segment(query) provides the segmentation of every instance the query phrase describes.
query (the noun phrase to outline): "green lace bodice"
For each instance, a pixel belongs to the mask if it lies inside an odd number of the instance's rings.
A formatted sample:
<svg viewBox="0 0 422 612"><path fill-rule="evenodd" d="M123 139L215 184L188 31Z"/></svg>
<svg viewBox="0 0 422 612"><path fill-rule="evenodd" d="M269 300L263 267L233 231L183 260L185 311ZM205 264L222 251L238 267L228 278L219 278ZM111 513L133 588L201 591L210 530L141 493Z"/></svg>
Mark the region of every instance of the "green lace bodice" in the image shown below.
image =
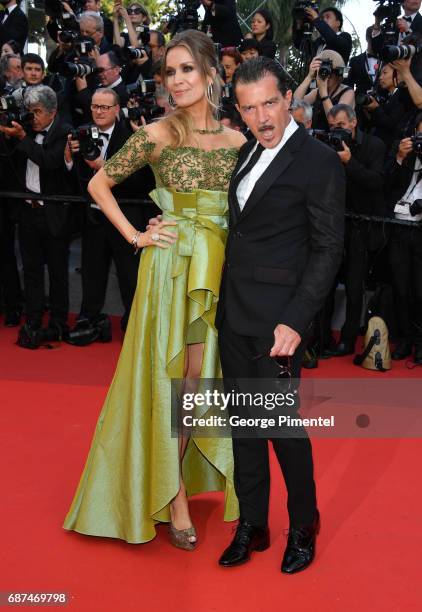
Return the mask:
<svg viewBox="0 0 422 612"><path fill-rule="evenodd" d="M163 147L157 159L154 154L156 146L150 139L148 133L141 127L103 167L108 177L119 183L140 168L149 164L153 170L156 178L157 187L165 187L181 191L192 191L196 189L215 191L227 191L231 175L234 169L238 154L238 148L220 148L207 151L191 146L172 147L168 146Z"/></svg>

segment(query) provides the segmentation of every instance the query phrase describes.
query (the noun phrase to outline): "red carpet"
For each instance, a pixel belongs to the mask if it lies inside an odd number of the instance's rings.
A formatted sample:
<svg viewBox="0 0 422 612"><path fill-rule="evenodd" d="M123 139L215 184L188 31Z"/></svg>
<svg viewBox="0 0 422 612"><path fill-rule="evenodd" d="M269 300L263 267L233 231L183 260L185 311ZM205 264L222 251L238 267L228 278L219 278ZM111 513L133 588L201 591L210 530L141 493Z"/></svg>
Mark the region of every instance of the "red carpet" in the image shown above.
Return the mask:
<svg viewBox="0 0 422 612"><path fill-rule="evenodd" d="M192 554L169 546L164 526L155 541L145 545L131 545L115 540L88 537L64 531L61 526L76 487L99 411L112 375L120 345L117 330L113 344L78 348L63 345L56 350L25 351L13 345L17 331L0 328L0 445L2 472L1 489L1 514L0 591L67 592L72 598L67 610L109 612L178 610L207 612L232 610L250 612L285 610L350 611L421 610L422 602L420 586L420 552L422 545L420 472L422 449L419 439L329 439L313 441L322 525L315 563L304 573L288 577L279 572L287 524L284 486L277 466L273 460L271 515L272 545L268 551L255 554L252 562L240 568L220 569L215 561L230 539L233 525L222 522L222 499L215 493L194 498L191 511L200 536L200 548ZM378 376L354 367L349 357L322 362L319 369L304 375L329 377ZM422 378L421 368L409 372L401 362L386 377Z"/></svg>

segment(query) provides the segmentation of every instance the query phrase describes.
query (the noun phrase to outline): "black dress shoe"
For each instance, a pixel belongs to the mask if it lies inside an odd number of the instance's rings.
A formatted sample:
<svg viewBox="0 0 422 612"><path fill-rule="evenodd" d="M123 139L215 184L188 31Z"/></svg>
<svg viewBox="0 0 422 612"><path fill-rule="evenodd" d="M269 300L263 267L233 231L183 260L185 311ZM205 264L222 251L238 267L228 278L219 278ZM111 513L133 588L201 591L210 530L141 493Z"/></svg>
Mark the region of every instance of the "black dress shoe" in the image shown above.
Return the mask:
<svg viewBox="0 0 422 612"><path fill-rule="evenodd" d="M318 367L318 359L315 353L312 349L307 349L305 352L302 362L302 367L306 369L314 369Z"/></svg>
<svg viewBox="0 0 422 612"><path fill-rule="evenodd" d="M224 567L230 567L239 565L245 563L250 560L251 551L264 551L269 547L270 543L268 527L262 528L256 527L245 521L240 521L237 527L235 536L231 544L224 552L219 560L219 564Z"/></svg>
<svg viewBox="0 0 422 612"><path fill-rule="evenodd" d="M10 311L5 313L4 321L4 325L7 327L15 327L19 325L20 324L21 316L21 312L19 311Z"/></svg>
<svg viewBox="0 0 422 612"><path fill-rule="evenodd" d="M354 352L354 342L348 341L340 341L332 351L332 355L335 356L344 356L355 353Z"/></svg>
<svg viewBox="0 0 422 612"><path fill-rule="evenodd" d="M112 331L110 318L106 314L101 314L94 318L80 317L75 326L69 333L66 340L68 343L77 346L87 346L97 341L104 343L112 341Z"/></svg>
<svg viewBox="0 0 422 612"><path fill-rule="evenodd" d="M402 360L412 354L412 342L407 340L400 340L397 344L394 351L392 352L391 357L394 360Z"/></svg>
<svg viewBox="0 0 422 612"><path fill-rule="evenodd" d="M422 365L422 343L417 343L415 346L414 361L416 364L421 365Z"/></svg>
<svg viewBox="0 0 422 612"><path fill-rule="evenodd" d="M296 528L290 527L289 532L287 546L282 561L281 570L283 573L292 574L303 570L310 565L314 558L315 554L315 544L316 536L319 532L320 528L320 516L318 510L312 524L302 528Z"/></svg>

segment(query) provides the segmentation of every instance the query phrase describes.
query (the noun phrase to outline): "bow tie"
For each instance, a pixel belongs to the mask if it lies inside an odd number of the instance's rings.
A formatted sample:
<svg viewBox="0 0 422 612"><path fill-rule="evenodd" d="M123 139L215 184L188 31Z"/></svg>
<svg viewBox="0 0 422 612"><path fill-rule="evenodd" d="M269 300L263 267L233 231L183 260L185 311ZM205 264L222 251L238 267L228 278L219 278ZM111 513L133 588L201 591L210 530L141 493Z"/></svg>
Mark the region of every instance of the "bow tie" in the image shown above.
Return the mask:
<svg viewBox="0 0 422 612"><path fill-rule="evenodd" d="M411 24L412 22L412 17L408 16L404 16L403 19L407 21L407 22Z"/></svg>
<svg viewBox="0 0 422 612"><path fill-rule="evenodd" d="M100 132L100 136L104 137L107 140L111 139L110 138L110 134L109 134L105 132Z"/></svg>
<svg viewBox="0 0 422 612"><path fill-rule="evenodd" d="M376 55L369 53L367 53L367 58L378 59Z"/></svg>
<svg viewBox="0 0 422 612"><path fill-rule="evenodd" d="M34 133L34 137L36 137L38 135L42 135L44 137L48 134L47 130L43 130L43 131L36 132Z"/></svg>

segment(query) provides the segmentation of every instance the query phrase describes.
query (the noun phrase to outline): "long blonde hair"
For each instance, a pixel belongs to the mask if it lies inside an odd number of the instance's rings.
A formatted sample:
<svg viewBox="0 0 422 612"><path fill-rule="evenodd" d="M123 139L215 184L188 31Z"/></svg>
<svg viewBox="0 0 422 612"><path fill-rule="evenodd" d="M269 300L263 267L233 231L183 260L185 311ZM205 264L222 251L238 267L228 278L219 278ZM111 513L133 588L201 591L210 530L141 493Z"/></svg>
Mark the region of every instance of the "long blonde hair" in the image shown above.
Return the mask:
<svg viewBox="0 0 422 612"><path fill-rule="evenodd" d="M218 71L218 61L214 46L212 42L206 34L195 30L186 30L175 35L167 45L165 51L162 64L162 78L165 85L167 77L166 72L166 63L167 55L170 50L180 46L186 48L193 58L203 79L205 95L212 114L216 117L218 113L221 90L221 82ZM182 108L178 109L176 107L164 120L169 128L173 141L173 146L180 146L185 144L193 127L192 119L190 114L187 110ZM210 77L212 80L212 92L210 96L208 94L208 84ZM212 67L216 70L215 77L212 72Z"/></svg>

